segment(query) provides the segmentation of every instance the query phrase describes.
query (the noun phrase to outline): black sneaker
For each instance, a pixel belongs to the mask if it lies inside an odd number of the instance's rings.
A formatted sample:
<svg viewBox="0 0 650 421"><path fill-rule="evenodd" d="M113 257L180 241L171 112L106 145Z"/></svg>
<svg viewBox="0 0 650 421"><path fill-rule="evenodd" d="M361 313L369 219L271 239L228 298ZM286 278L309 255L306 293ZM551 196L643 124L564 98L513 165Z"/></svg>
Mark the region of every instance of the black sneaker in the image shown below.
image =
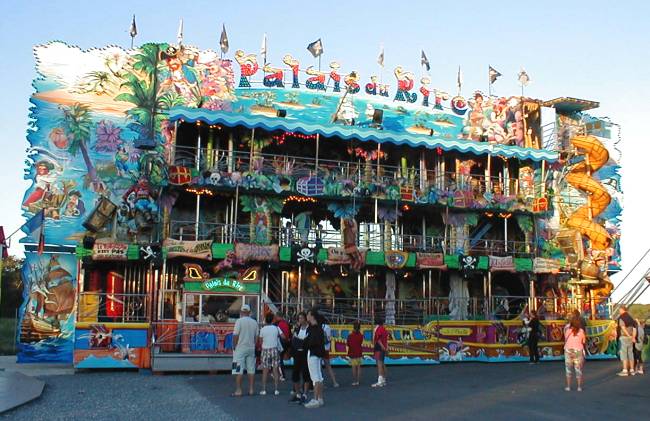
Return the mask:
<svg viewBox="0 0 650 421"><path fill-rule="evenodd" d="M308 398L306 394L302 394L300 398L300 403L303 404L307 403L309 401Z"/></svg>
<svg viewBox="0 0 650 421"><path fill-rule="evenodd" d="M296 403L301 403L302 401L301 397L298 395L293 395L289 402Z"/></svg>

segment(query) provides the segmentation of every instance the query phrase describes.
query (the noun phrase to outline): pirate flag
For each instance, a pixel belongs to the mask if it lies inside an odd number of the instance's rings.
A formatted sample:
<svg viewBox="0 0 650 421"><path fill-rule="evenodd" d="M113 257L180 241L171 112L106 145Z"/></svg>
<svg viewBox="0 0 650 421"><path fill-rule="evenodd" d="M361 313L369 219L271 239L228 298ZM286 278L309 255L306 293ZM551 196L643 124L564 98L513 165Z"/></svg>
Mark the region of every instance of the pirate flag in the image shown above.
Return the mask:
<svg viewBox="0 0 650 421"><path fill-rule="evenodd" d="M478 257L469 255L459 255L459 268L465 278L469 277L477 270L479 261Z"/></svg>
<svg viewBox="0 0 650 421"><path fill-rule="evenodd" d="M491 66L489 66L489 76L490 84L493 84L502 74L495 69Z"/></svg>
<svg viewBox="0 0 650 421"><path fill-rule="evenodd" d="M305 245L305 246L297 245L292 247L291 263L299 265L316 265L317 262L318 248L311 248Z"/></svg>
<svg viewBox="0 0 650 421"><path fill-rule="evenodd" d="M226 31L225 24L223 24L220 39L220 45L221 51L224 55L228 52L229 48L229 44L228 37Z"/></svg>
<svg viewBox="0 0 650 421"><path fill-rule="evenodd" d="M312 54L315 59L323 54L323 47L321 39L319 37L319 39L311 43L307 46L308 51Z"/></svg>

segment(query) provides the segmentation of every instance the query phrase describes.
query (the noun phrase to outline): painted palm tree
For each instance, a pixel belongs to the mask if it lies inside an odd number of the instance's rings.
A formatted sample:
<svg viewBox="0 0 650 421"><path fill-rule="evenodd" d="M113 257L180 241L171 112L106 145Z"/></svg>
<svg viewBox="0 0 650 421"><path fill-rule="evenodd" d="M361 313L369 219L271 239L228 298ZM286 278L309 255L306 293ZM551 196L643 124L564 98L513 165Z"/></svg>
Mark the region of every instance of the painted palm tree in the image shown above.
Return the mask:
<svg viewBox="0 0 650 421"><path fill-rule="evenodd" d="M87 169L88 178L94 188L98 188L100 181L90 158L87 144L90 138L93 125L89 106L84 104L76 103L73 106L63 108L63 117L61 120L61 124L69 140L68 151L72 156L76 156L80 150Z"/></svg>
<svg viewBox="0 0 650 421"><path fill-rule="evenodd" d="M134 56L132 66L133 71L125 73L123 76L125 80L121 86L126 88L131 92L125 92L118 95L114 100L129 102L135 105L127 113L135 122L129 127L139 133L141 139L151 139L160 123L163 118L157 111L158 106L157 101L157 68L160 45L151 43L143 45L140 49L139 53Z"/></svg>

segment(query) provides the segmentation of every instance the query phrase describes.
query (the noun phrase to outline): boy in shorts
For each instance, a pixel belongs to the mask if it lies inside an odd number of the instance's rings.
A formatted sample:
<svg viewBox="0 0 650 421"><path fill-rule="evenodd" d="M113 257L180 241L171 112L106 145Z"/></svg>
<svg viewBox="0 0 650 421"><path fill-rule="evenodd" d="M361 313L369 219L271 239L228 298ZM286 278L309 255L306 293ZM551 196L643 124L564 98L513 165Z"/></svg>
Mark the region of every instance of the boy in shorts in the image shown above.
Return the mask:
<svg viewBox="0 0 650 421"><path fill-rule="evenodd" d="M388 332L383 325L383 321L379 317L376 321L376 325L373 336L374 350L374 357L377 365L378 375L378 381L370 386L374 387L384 387L386 384L386 369L384 361L388 348Z"/></svg>

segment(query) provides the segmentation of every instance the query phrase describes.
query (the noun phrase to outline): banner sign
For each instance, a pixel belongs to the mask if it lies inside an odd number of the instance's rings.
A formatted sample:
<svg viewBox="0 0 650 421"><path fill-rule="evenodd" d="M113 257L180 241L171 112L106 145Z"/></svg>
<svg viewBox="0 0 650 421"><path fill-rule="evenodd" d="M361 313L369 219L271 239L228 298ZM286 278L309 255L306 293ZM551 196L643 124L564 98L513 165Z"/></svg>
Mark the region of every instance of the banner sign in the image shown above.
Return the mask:
<svg viewBox="0 0 650 421"><path fill-rule="evenodd" d="M493 256L489 256L489 263L490 271L493 272L502 271L515 272L514 260L512 256L502 257Z"/></svg>
<svg viewBox="0 0 650 421"><path fill-rule="evenodd" d="M277 262L279 259L279 248L277 244L268 246L244 243L237 243L235 246L235 253L236 259L242 262L254 261L261 262Z"/></svg>
<svg viewBox="0 0 650 421"><path fill-rule="evenodd" d="M92 255L92 260L99 261L126 261L127 259L128 244L126 243L96 240L93 246Z"/></svg>
<svg viewBox="0 0 650 421"><path fill-rule="evenodd" d="M163 245L167 250L167 258L180 257L188 257L206 260L211 260L212 258L211 248L212 242L211 240L196 241L181 241L168 238L164 240Z"/></svg>
<svg viewBox="0 0 650 421"><path fill-rule="evenodd" d="M346 252L344 248L338 247L331 247L327 249L327 259L324 264L331 265L348 265L352 263L352 259L350 255ZM365 265L366 258L366 254L367 250L363 249L358 249L359 256L362 262L361 266Z"/></svg>
<svg viewBox="0 0 650 421"><path fill-rule="evenodd" d="M560 261L553 259L544 258L536 257L533 262L533 273L553 273L555 274L559 272L560 268Z"/></svg>
<svg viewBox="0 0 650 421"><path fill-rule="evenodd" d="M230 292L243 293L249 293L256 294L260 292L260 283L246 283L236 279L228 278L212 278L199 282L186 282L183 287L185 292L221 292L226 293Z"/></svg>
<svg viewBox="0 0 650 421"><path fill-rule="evenodd" d="M384 255L385 261L386 266L390 269L400 269L405 266L408 259L408 252L404 252L400 251L390 250L391 251L386 251Z"/></svg>
<svg viewBox="0 0 650 421"><path fill-rule="evenodd" d="M419 269L448 269L444 262L444 253L422 253L418 252L416 255L416 267Z"/></svg>

